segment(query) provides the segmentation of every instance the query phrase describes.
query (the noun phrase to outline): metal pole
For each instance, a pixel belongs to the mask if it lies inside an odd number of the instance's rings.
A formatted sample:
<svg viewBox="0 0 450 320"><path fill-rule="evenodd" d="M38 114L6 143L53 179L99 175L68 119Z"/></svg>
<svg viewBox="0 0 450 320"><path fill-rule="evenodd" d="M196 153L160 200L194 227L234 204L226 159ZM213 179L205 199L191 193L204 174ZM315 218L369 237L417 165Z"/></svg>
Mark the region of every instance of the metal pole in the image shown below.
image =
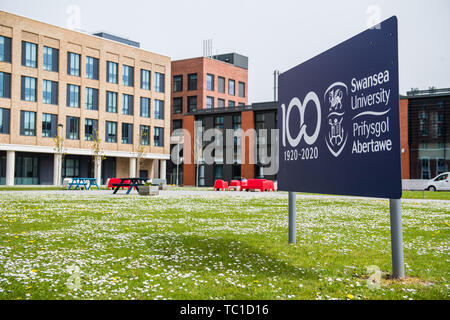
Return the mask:
<svg viewBox="0 0 450 320"><path fill-rule="evenodd" d="M389 203L390 205L390 215L391 237L392 264L392 272L393 278L405 278L404 263L403 249L402 228L401 203L401 199L390 199Z"/></svg>
<svg viewBox="0 0 450 320"><path fill-rule="evenodd" d="M176 185L178 188L179 170L179 142L178 140L177 149L177 165L176 169L177 167L176 174Z"/></svg>
<svg viewBox="0 0 450 320"><path fill-rule="evenodd" d="M288 200L289 206L289 243L294 244L296 243L296 193L294 192L289 192L289 202Z"/></svg>

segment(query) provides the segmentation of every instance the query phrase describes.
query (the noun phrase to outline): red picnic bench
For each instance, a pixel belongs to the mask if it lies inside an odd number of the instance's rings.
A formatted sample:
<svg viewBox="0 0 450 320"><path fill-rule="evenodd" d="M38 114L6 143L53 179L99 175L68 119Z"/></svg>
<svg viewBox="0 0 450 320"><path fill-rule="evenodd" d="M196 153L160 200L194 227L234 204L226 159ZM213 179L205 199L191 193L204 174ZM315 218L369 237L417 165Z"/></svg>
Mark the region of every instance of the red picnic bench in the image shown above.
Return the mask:
<svg viewBox="0 0 450 320"><path fill-rule="evenodd" d="M229 185L229 189L238 190L242 189L241 188L241 181L237 180L231 180Z"/></svg>
<svg viewBox="0 0 450 320"><path fill-rule="evenodd" d="M249 179L246 181L241 182L241 191L244 190L248 191L249 190L260 190L261 192L268 191L275 191L273 181L264 179Z"/></svg>
<svg viewBox="0 0 450 320"><path fill-rule="evenodd" d="M214 188L215 192L217 190L227 191L228 189L228 183L226 181L219 179L215 181Z"/></svg>

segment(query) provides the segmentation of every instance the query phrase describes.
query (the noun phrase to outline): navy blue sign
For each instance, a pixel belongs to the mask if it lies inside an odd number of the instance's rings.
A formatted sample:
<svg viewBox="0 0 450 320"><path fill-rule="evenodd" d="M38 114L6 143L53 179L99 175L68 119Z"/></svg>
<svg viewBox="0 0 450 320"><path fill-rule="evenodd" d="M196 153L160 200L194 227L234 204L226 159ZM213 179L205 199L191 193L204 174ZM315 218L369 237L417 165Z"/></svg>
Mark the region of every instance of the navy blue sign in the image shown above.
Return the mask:
<svg viewBox="0 0 450 320"><path fill-rule="evenodd" d="M399 111L397 18L394 16L372 29L367 30L280 75L279 84L278 128L280 128L278 190L375 197L397 199L401 198L401 167Z"/></svg>

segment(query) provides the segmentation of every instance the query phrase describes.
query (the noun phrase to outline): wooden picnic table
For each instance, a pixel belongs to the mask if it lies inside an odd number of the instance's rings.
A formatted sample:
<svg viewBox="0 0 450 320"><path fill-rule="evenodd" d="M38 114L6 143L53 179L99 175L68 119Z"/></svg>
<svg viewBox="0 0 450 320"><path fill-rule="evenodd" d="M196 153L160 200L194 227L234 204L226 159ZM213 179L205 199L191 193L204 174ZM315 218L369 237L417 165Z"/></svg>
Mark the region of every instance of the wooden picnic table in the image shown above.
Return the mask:
<svg viewBox="0 0 450 320"><path fill-rule="evenodd" d="M135 188L139 193L139 186L143 186L145 181L148 179L143 178L139 178L133 177L135 178L117 178L121 181L119 183L115 183L111 184L115 187L113 194L116 194L118 190L122 187L128 187L126 194L129 194L132 189Z"/></svg>
<svg viewBox="0 0 450 320"><path fill-rule="evenodd" d="M73 178L69 184L68 189L69 191L73 185L75 191L76 190L81 190L81 187L83 187L87 190L90 190L91 187L97 187L98 190L100 190L99 186L98 186L96 178L75 178L77 177Z"/></svg>

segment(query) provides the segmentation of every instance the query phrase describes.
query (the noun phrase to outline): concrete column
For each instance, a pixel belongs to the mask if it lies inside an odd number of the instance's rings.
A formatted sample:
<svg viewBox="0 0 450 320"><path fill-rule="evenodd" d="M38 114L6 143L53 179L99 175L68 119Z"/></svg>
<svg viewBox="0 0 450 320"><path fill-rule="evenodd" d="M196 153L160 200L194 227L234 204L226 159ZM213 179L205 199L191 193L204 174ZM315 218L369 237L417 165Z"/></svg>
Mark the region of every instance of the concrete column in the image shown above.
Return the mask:
<svg viewBox="0 0 450 320"><path fill-rule="evenodd" d="M166 179L166 160L160 160L160 179Z"/></svg>
<svg viewBox="0 0 450 320"><path fill-rule="evenodd" d="M149 170L148 177L150 179L154 178L154 165L155 161L153 159L149 159L150 165L148 167Z"/></svg>
<svg viewBox="0 0 450 320"><path fill-rule="evenodd" d="M95 162L94 175L96 179L98 187L101 183L101 177L102 161L101 156L96 156L95 158Z"/></svg>
<svg viewBox="0 0 450 320"><path fill-rule="evenodd" d="M129 177L132 178L136 177L136 158L130 158L129 163Z"/></svg>
<svg viewBox="0 0 450 320"><path fill-rule="evenodd" d="M15 151L7 151L6 168L6 185L11 186L15 185L14 184L15 163Z"/></svg>
<svg viewBox="0 0 450 320"><path fill-rule="evenodd" d="M54 155L54 164L53 181L53 185L57 186L60 185L61 185L61 180L62 158L60 154L56 153Z"/></svg>

